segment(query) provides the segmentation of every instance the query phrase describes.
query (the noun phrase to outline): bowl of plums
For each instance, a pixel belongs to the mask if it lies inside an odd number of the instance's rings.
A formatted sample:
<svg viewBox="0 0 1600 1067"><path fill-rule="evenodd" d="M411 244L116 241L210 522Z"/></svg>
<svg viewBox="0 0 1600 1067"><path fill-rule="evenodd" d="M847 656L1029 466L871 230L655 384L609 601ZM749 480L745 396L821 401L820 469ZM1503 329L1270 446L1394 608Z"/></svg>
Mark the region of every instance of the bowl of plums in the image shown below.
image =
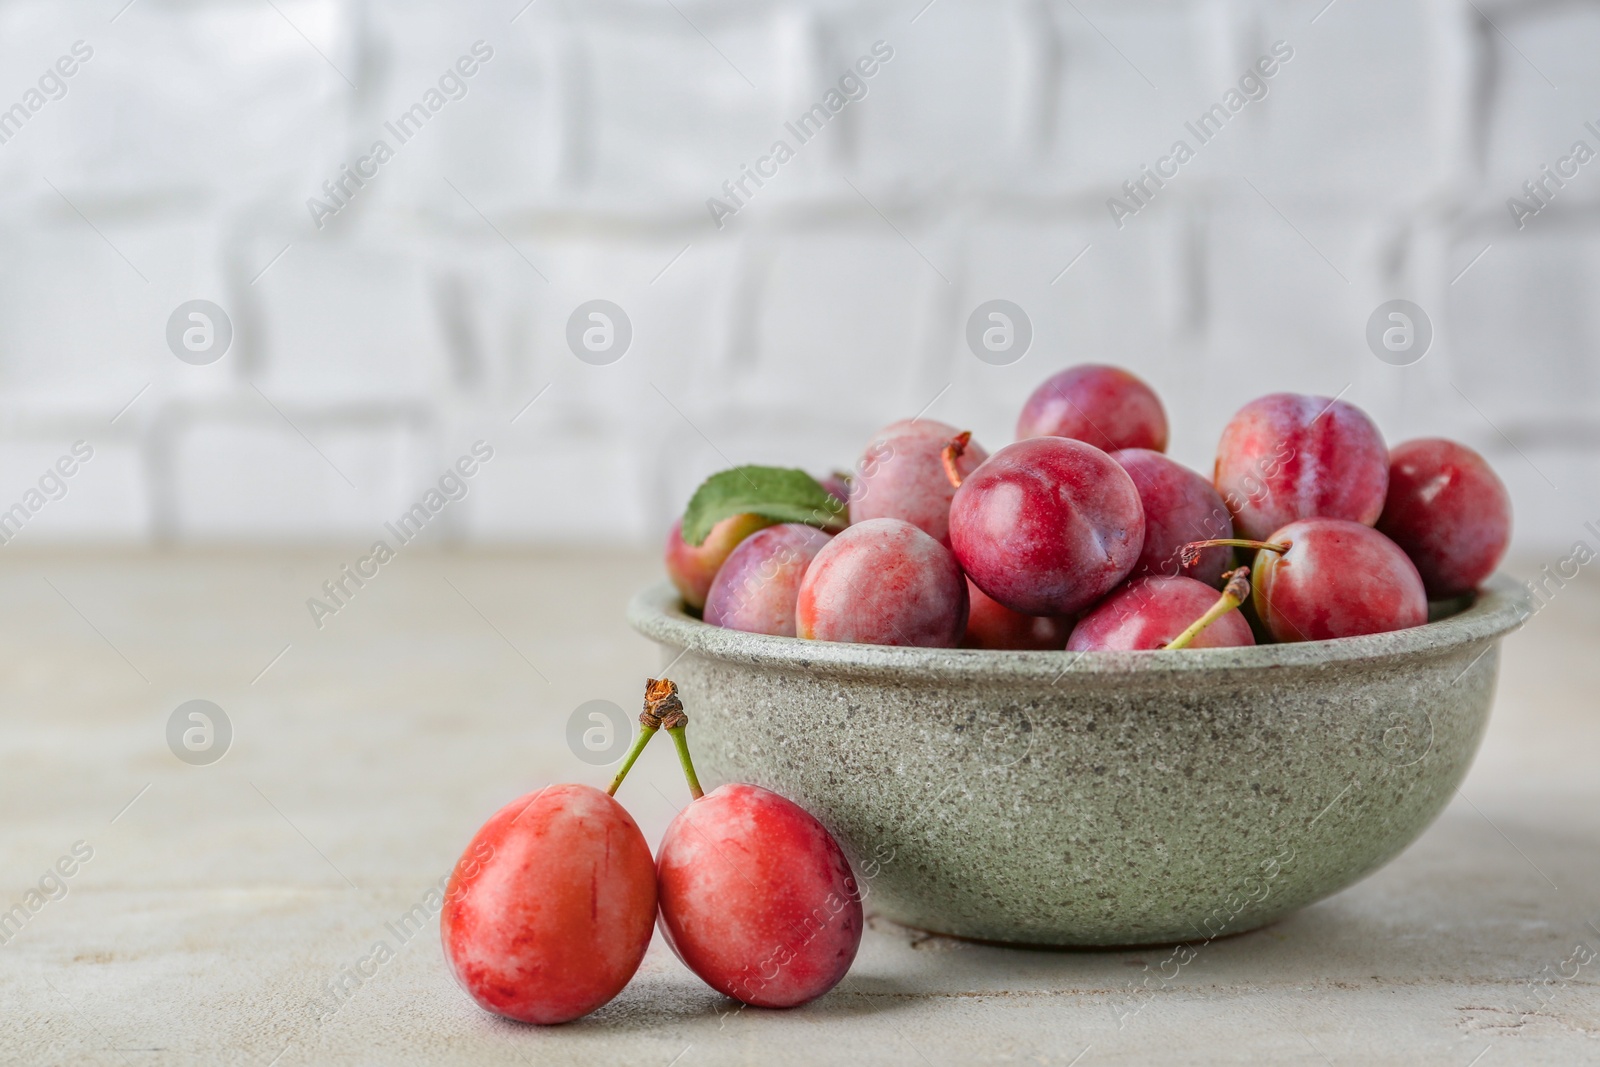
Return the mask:
<svg viewBox="0 0 1600 1067"><path fill-rule="evenodd" d="M922 417L893 422L874 435L848 473L747 466L713 474L694 494L666 539L666 580L638 594L628 609L633 627L662 646L664 669L693 718L699 771L709 780L769 789L811 813L842 847L866 911L927 931L992 942L1081 947L1201 942L1254 929L1344 888L1399 854L1442 811L1466 773L1488 723L1503 637L1528 616L1518 585L1494 574L1511 537L1510 497L1483 457L1461 444L1431 437L1390 446L1360 407L1340 399L1277 392L1243 404L1224 429L1207 473L1169 458L1167 411L1150 385L1117 366L1077 365L1050 376L1023 405L1013 441L993 451L960 427Z"/></svg>

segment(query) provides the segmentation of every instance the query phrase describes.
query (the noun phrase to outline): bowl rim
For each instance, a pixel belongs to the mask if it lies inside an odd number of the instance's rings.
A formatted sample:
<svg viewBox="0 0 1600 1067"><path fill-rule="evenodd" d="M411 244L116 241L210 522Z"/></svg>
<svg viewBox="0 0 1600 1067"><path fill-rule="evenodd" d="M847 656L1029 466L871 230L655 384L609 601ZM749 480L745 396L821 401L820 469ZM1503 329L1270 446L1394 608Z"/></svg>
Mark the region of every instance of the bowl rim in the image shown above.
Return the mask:
<svg viewBox="0 0 1600 1067"><path fill-rule="evenodd" d="M1272 668L1318 668L1338 664L1364 663L1375 666L1399 660L1436 657L1494 641L1518 628L1529 616L1525 591L1510 577L1497 573L1476 592L1470 606L1439 620L1400 631L1328 640L1240 647L1126 652L1010 651L909 647L817 641L749 633L711 625L688 614L675 587L665 579L638 592L627 606L627 621L640 634L662 644L721 661L789 670L811 670L921 682L1008 679L1019 682L1044 681L1052 685L1068 677L1153 676L1262 670Z"/></svg>

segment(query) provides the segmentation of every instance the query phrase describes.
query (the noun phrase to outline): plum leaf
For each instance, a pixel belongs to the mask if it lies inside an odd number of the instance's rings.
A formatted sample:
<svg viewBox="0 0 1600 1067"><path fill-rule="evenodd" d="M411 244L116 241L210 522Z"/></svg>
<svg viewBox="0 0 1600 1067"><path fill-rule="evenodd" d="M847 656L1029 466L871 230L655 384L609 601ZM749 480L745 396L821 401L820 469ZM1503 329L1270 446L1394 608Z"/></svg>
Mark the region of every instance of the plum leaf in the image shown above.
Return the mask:
<svg viewBox="0 0 1600 1067"><path fill-rule="evenodd" d="M715 524L734 515L752 513L777 522L804 523L835 534L849 525L845 503L832 496L816 479L803 470L747 465L713 474L696 490L683 514L682 539L690 545L701 545Z"/></svg>

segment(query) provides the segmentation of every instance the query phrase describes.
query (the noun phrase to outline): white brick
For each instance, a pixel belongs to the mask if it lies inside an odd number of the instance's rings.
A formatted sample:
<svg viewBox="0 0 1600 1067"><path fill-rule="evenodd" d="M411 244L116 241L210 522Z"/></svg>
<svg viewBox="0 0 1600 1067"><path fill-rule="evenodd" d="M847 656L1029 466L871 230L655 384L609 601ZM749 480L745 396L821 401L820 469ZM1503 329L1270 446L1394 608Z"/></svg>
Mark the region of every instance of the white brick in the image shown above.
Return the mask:
<svg viewBox="0 0 1600 1067"><path fill-rule="evenodd" d="M382 21L373 26L373 50L384 72L382 83L356 113L354 138L364 154L379 139L396 152L395 159L382 165L371 187L358 195L379 210L413 215L421 205L443 205L454 214L460 205L444 180L472 189L471 196L487 214L500 215L511 206L547 202L555 195L569 153L567 76L575 41L559 17L535 3L511 23L516 7L481 1L448 7L412 2L386 8ZM416 133L410 124L398 134L388 127L427 96L432 89L444 102ZM485 61L472 53L478 42L493 55ZM464 58L473 75L462 77L454 66Z"/></svg>
<svg viewBox="0 0 1600 1067"><path fill-rule="evenodd" d="M251 376L274 402L298 405L417 404L438 402L448 383L449 342L442 329L439 301L447 298L443 282L413 247L343 239L327 234L298 242L252 287L239 316L246 343L259 352L260 369Z"/></svg>
<svg viewBox="0 0 1600 1067"><path fill-rule="evenodd" d="M1457 386L1481 405L1492 404L1491 417L1528 427L1552 421L1592 420L1600 397L1600 367L1593 356L1600 329L1590 296L1600 284L1600 236L1590 227L1578 232L1531 226L1524 233L1497 243L1449 293L1450 345L1445 354Z"/></svg>
<svg viewBox="0 0 1600 1067"><path fill-rule="evenodd" d="M751 269L765 272L747 291L756 317L747 343L736 344L726 383L707 382L706 395L728 397L740 406L822 412L874 424L915 414L946 382L926 357L937 309L951 299L950 286L938 273L941 260L946 271L955 270L948 236L903 218L899 224L905 240L874 214L863 211L855 224L781 236L768 254L752 255ZM883 201L885 212L896 213L895 203ZM746 309L729 308L736 316Z"/></svg>
<svg viewBox="0 0 1600 1067"><path fill-rule="evenodd" d="M840 39L818 65L824 64L803 107L821 99L823 93L881 38L895 53L869 81L867 98L848 105L820 136L821 148L837 150L830 140L848 138L859 156L862 177L875 188L930 190L988 184L1020 163L1017 130L996 118L1023 104L1024 85L1015 73L1024 38L1008 9L995 12L976 7L939 3L922 13L915 24L899 18L866 23ZM807 166L815 168L822 154L809 144L803 148Z"/></svg>
<svg viewBox="0 0 1600 1067"><path fill-rule="evenodd" d="M334 155L345 136L345 109L353 91L319 54L319 49L359 85L361 77L347 4L330 0L282 0L277 7L225 3L190 4L144 0L110 23L103 17L72 19L30 32L36 48L59 53L81 37L95 52L70 81L67 96L37 113L13 143L0 147L0 172L6 185L33 184L37 173L105 197L163 206L173 213L192 212L196 204L222 204L242 199L265 186L297 190L320 155ZM13 78L3 92L20 92L23 87Z"/></svg>
<svg viewBox="0 0 1600 1067"><path fill-rule="evenodd" d="M600 8L562 14L538 5L490 42L498 53L477 77L468 97L446 107L395 164L406 176L385 194L445 203L452 214L476 226L476 216L433 188L438 174L476 176L472 198L491 217L520 205L575 207L634 215L646 208L698 212L726 178L765 148L777 123L775 70L782 69L783 41L769 18L684 6L694 25L668 6L622 12ZM413 100L456 54L460 29L440 29L423 59L415 40L404 49L394 82L386 89L384 117Z"/></svg>
<svg viewBox="0 0 1600 1067"><path fill-rule="evenodd" d="M165 338L167 319L180 302L199 297L226 302L222 276L210 254L217 235L207 227L160 226L145 218L131 221L102 216L91 225L48 189L29 225L0 230L6 253L0 260L0 367L5 379L0 404L30 413L103 411L107 420L144 384L180 369L213 370L185 367L169 351ZM71 186L62 190L94 220L100 213Z"/></svg>
<svg viewBox="0 0 1600 1067"><path fill-rule="evenodd" d="M1163 8L1124 5L1051 3L1050 21L1061 37L1061 73L1051 109L1058 117L1051 132L1053 150L1045 161L1022 172L1021 181L1029 186L1088 183L1102 200L1146 164L1154 164L1184 133L1181 122L1224 88L1237 74L1228 67L1221 75L1213 68L1208 13L1204 7Z"/></svg>
<svg viewBox="0 0 1600 1067"><path fill-rule="evenodd" d="M3 467L0 471L0 512L22 501L31 490L38 490L45 502L6 546L14 550L45 546L55 542L141 541L151 534L148 469L139 448L131 442L84 429L78 438L66 433L49 440L33 438L9 441L4 449ZM81 441L91 453L86 461L73 447ZM72 474L62 478L61 470L72 470Z"/></svg>
<svg viewBox="0 0 1600 1067"><path fill-rule="evenodd" d="M1244 172L1260 185L1288 183L1329 196L1355 198L1368 210L1388 203L1416 204L1443 174L1438 164L1447 147L1431 88L1442 76L1440 45L1425 18L1427 8L1408 0L1392 0L1383 4L1339 3L1312 22L1302 6L1275 8L1256 24L1242 28L1232 51L1233 65L1192 113L1207 107L1277 40L1285 40L1295 54L1268 83L1268 98L1246 105L1238 118L1248 121L1249 137L1233 139L1232 123L1217 140L1223 151L1205 161L1209 167L1221 164L1220 173Z"/></svg>
<svg viewBox="0 0 1600 1067"><path fill-rule="evenodd" d="M1541 165L1553 166L1579 138L1600 151L1600 139L1583 127L1586 120L1600 125L1600 68L1592 60L1600 44L1600 12L1585 7L1552 5L1544 8L1485 9L1500 29L1481 31L1488 47L1493 48L1493 69L1497 91L1487 111L1486 180L1501 205L1505 197L1521 195L1522 182L1539 176ZM1596 202L1600 197L1600 166L1590 163L1570 187L1557 193L1558 199Z"/></svg>

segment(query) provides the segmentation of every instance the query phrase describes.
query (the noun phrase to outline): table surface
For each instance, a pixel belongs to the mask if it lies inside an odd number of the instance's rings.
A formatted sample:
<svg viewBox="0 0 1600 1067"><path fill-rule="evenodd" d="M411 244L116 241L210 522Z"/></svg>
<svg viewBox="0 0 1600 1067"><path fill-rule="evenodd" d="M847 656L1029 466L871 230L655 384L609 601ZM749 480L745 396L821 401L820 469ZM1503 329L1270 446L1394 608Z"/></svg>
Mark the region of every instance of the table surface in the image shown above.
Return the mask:
<svg viewBox="0 0 1600 1067"><path fill-rule="evenodd" d="M615 1064L697 1067L729 1063L1395 1063L1450 1066L1600 1062L1600 774L1600 580L1581 576L1508 640L1492 727L1461 794L1407 853L1354 887L1266 929L1215 942L1145 996L1131 991L1170 951L1042 952L973 945L871 920L853 971L829 997L796 1012L737 1011L680 966L658 937L632 984L609 1006L565 1028L527 1028L479 1012L447 976L434 927L403 939L394 924L446 874L472 832L497 806L547 780L607 781L570 754L567 718L587 699L632 707L658 655L621 621L627 596L657 574L651 557L624 553L401 553L317 627L305 602L358 555L348 551L16 554L0 558L1 632L11 652L0 665L1 910L21 904L25 921L0 948L0 984L7 1010L0 1061L33 1064ZM226 758L202 767L179 762L165 740L171 712L193 698L216 702L233 727ZM684 791L669 749L647 751L623 795L654 846Z"/></svg>

